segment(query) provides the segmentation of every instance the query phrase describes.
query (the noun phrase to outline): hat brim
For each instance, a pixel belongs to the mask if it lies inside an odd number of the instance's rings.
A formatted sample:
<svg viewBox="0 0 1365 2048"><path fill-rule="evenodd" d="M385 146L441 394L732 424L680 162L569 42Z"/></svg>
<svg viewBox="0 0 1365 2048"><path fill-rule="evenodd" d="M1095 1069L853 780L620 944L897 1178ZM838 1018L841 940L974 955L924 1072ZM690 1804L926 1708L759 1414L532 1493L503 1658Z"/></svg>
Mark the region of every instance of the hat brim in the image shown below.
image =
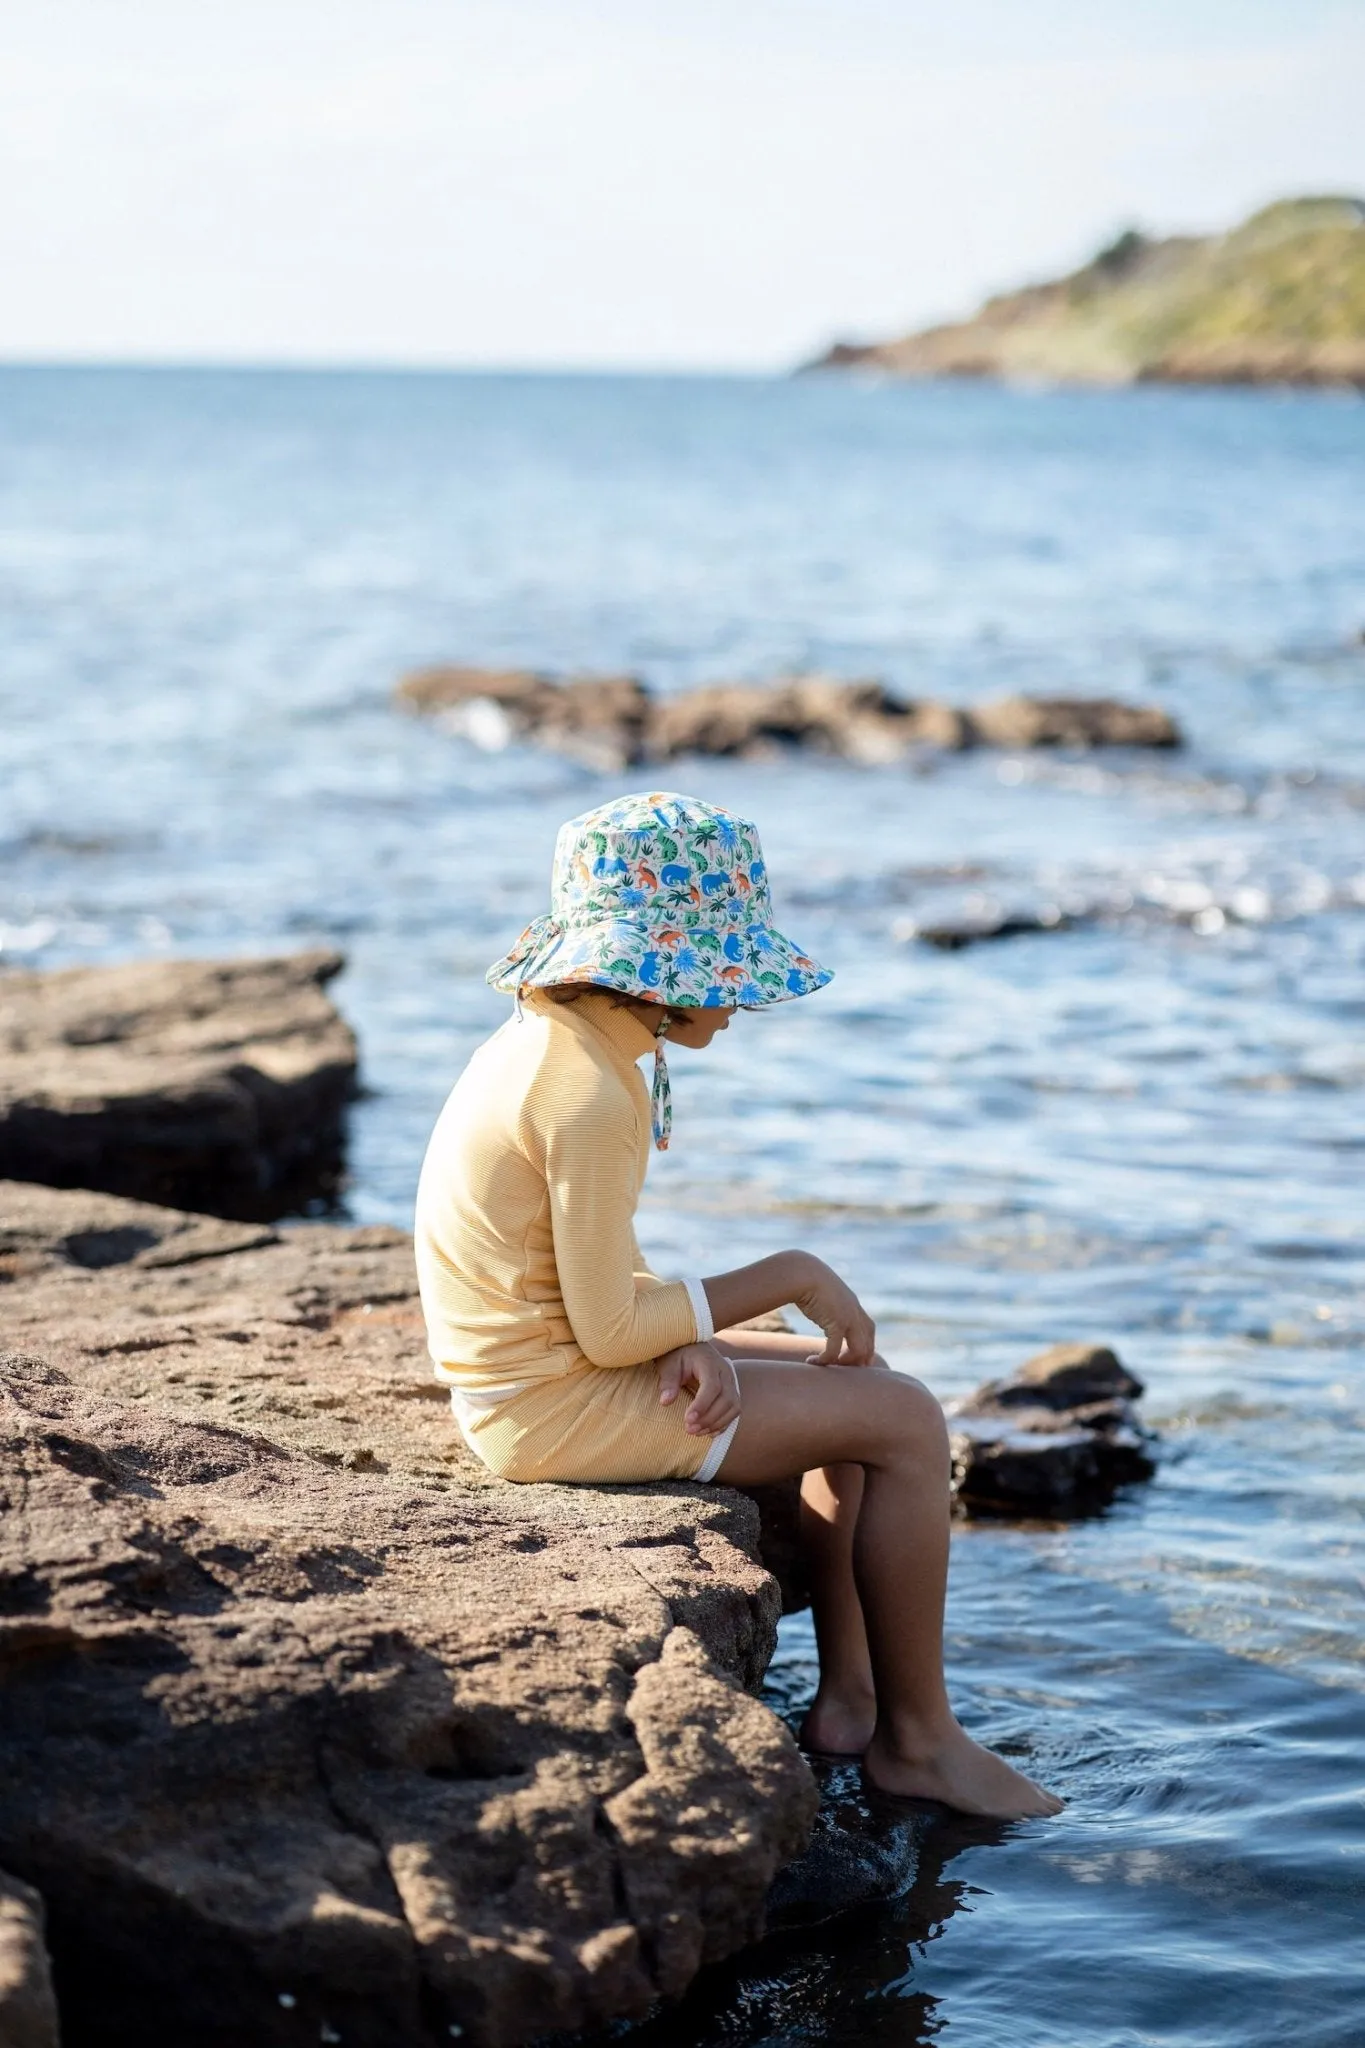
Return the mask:
<svg viewBox="0 0 1365 2048"><path fill-rule="evenodd" d="M488 970L487 982L510 995L526 988L579 983L613 989L634 998L681 1008L733 1007L756 1009L804 996L826 985L834 977L775 927L753 923L660 926L631 919L607 920L565 930L547 916L530 925L513 948Z"/></svg>

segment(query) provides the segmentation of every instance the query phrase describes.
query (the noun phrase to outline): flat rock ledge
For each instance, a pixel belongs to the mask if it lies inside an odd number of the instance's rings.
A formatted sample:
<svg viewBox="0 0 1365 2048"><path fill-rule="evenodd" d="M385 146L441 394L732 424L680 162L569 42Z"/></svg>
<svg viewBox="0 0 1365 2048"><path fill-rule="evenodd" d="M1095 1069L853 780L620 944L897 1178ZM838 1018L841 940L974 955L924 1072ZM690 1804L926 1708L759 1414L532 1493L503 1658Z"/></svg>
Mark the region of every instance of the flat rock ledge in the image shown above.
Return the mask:
<svg viewBox="0 0 1365 2048"><path fill-rule="evenodd" d="M668 696L654 695L637 676L558 677L538 672L447 665L420 669L397 683L394 702L405 712L436 717L447 728L491 750L523 739L609 769L666 762L689 756L763 758L798 749L872 764L893 761L918 748L963 751L974 747L1087 749L1106 746L1170 749L1182 745L1181 729L1164 709L1103 698L1014 696L969 708L897 696L878 681L849 681L818 674L786 677L762 684L720 683Z"/></svg>
<svg viewBox="0 0 1365 2048"><path fill-rule="evenodd" d="M0 1176L64 1187L85 1187L229 1217L270 1218L334 1199L343 1176L346 1108L355 1091L357 1052L354 1037L324 991L345 962L337 952L316 950L278 958L231 960L147 960L120 965L0 975Z"/></svg>
<svg viewBox="0 0 1365 2048"><path fill-rule="evenodd" d="M782 1724L754 1696L773 1646L780 1594L758 1559L758 1510L738 1493L680 1486L603 1489L499 1485L465 1451L428 1369L406 1235L384 1228L254 1228L91 1193L0 1182L0 1863L20 1884L4 1911L2 2040L55 2042L42 2002L41 1894L65 2048L142 2048L149 2039L230 2048L341 2042L348 2048L425 2048L457 2038L495 2048L636 2013L761 1932L772 1879L804 1847L817 1805L813 1779Z"/></svg>
<svg viewBox="0 0 1365 2048"><path fill-rule="evenodd" d="M42 1912L66 2048L141 2048L151 2038L208 2048L342 2041L352 2048L424 2048L457 2037L490 2048L601 2025L681 1992L698 1969L761 1936L902 1890L916 1864L923 1817L865 1815L852 1789L832 1783L817 1822L817 1785L782 1724L757 1698L782 1606L803 1600L791 1489L596 1488L503 1486L466 1451L429 1370L408 1235L385 1227L251 1225L85 1192L0 1182L0 2042L56 2048ZM968 1513L1056 1514L1093 1506L1151 1466L1132 1408L1141 1386L1103 1347L1067 1346L984 1388L951 1419L960 1509Z"/></svg>

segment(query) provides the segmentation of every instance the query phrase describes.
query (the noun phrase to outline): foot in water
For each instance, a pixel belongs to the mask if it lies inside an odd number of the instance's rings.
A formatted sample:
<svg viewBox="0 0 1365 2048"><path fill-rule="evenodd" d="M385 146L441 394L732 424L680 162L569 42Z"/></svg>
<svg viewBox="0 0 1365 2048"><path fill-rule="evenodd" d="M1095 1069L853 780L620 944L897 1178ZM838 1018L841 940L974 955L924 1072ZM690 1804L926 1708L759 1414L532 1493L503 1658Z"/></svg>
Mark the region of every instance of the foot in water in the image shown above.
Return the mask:
<svg viewBox="0 0 1365 2048"><path fill-rule="evenodd" d="M866 1751L876 1724L875 1694L849 1696L820 1688L801 1725L800 1740L802 1747L816 1753L831 1756L861 1756Z"/></svg>
<svg viewBox="0 0 1365 2048"><path fill-rule="evenodd" d="M865 1751L864 1766L868 1780L878 1790L904 1797L934 1800L967 1814L1003 1819L1053 1816L1062 1810L1064 1802L1013 1768L1004 1759L975 1743L956 1722L930 1744L907 1750L879 1729Z"/></svg>

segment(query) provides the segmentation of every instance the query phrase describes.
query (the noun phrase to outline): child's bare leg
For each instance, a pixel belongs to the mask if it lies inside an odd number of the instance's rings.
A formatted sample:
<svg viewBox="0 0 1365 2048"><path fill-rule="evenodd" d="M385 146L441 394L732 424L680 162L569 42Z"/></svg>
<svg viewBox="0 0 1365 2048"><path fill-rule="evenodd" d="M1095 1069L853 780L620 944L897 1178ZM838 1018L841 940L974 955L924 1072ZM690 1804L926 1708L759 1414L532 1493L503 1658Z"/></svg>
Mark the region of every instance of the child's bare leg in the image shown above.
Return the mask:
<svg viewBox="0 0 1365 2048"><path fill-rule="evenodd" d="M830 1754L859 1755L867 1748L876 1722L876 1701L865 1626L853 1570L854 1535L863 1496L864 1470L858 1463L841 1463L805 1472L801 1485L801 1533L819 1661L819 1687L802 1724L801 1739L810 1748ZM803 1364L819 1340L796 1335L727 1330L717 1333L716 1343L737 1364ZM887 1369L880 1356L872 1368L827 1368L836 1371Z"/></svg>
<svg viewBox="0 0 1365 2048"><path fill-rule="evenodd" d="M936 1400L916 1381L880 1371L739 1362L743 1406L739 1426L719 1476L742 1484L771 1482L823 1463L861 1463L866 1481L853 1542L853 1569L865 1620L878 1707L876 1729L866 1754L867 1775L884 1790L942 1801L964 1811L1006 1817L1054 1813L1061 1803L967 1736L950 1711L942 1671L942 1628L948 1545L948 1456L945 1424Z"/></svg>
<svg viewBox="0 0 1365 2048"><path fill-rule="evenodd" d="M801 1485L801 1528L819 1662L819 1686L802 1724L801 1739L807 1747L829 1754L860 1755L868 1748L876 1724L876 1697L867 1635L853 1567L854 1541L864 1490L863 1468L855 1463L841 1463L805 1472Z"/></svg>

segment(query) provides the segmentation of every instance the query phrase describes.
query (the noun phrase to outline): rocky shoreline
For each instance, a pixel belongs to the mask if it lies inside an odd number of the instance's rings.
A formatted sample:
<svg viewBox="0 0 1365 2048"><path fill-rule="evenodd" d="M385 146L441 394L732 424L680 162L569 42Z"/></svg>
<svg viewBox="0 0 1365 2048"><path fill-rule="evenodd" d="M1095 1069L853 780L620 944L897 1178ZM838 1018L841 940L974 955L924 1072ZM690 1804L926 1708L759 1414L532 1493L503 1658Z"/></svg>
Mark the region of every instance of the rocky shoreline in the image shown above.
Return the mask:
<svg viewBox="0 0 1365 2048"><path fill-rule="evenodd" d="M817 1802L811 1775L779 1721L753 1697L773 1647L781 1595L758 1559L758 1511L735 1493L674 1486L608 1489L497 1486L462 1446L425 1355L408 1239L396 1231L316 1225L276 1234L91 1194L3 1185L4 1504L0 1551L0 1866L42 1894L67 2045L191 2038L209 2048L341 2040L351 2048L419 2048L455 2033L491 2048L640 2011L761 1931L767 1886L803 1845Z"/></svg>
<svg viewBox="0 0 1365 2048"><path fill-rule="evenodd" d="M662 763L690 757L762 759L797 750L873 765L897 760L918 749L960 752L979 747L1091 749L1097 747L1176 748L1184 743L1177 723L1162 708L1101 698L1015 696L965 708L930 699L903 699L878 681L849 681L822 675L783 676L768 683L722 683L665 696L654 693L634 675L559 677L536 671L439 664L413 672L395 687L394 702L402 712L436 718L444 728L491 750L524 740L608 770Z"/></svg>
<svg viewBox="0 0 1365 2048"><path fill-rule="evenodd" d="M498 2048L639 2013L776 1924L822 1918L897 1881L921 1823L874 1841L837 1801L817 1817L817 1782L780 1721L757 1698L781 1613L804 1603L794 1484L769 1488L504 1486L467 1452L429 1367L409 1236L389 1227L272 1223L239 1215L240 1181L214 1179L218 1122L194 1123L183 1063L133 1053L147 1156L124 1120L118 1171L132 1181L159 1172L166 1119L178 1118L182 1171L224 1198L220 1216L28 1180L0 1184L0 2040L29 2048L66 2048L139 2048L151 2036L225 2048L339 2041L353 2048L423 2048L455 2037ZM952 1412L958 1512L1039 1516L1089 1512L1153 1469L1134 1379L1106 1349L1074 1345L1047 1353ZM352 1041L315 1008L321 955L290 961L162 964L1 981L9 1012L63 1017L68 1058L139 1035L108 1032L131 987L200 992L184 1034L168 997L158 1029L196 1061L268 1040L282 990L312 990L308 1042L325 1062ZM60 1116L87 1117L91 1098L78 1088L46 1105L58 1164L69 1158ZM307 1102L307 1065L283 1030ZM257 1031L242 991L264 991ZM216 1028L208 991L231 992Z"/></svg>

